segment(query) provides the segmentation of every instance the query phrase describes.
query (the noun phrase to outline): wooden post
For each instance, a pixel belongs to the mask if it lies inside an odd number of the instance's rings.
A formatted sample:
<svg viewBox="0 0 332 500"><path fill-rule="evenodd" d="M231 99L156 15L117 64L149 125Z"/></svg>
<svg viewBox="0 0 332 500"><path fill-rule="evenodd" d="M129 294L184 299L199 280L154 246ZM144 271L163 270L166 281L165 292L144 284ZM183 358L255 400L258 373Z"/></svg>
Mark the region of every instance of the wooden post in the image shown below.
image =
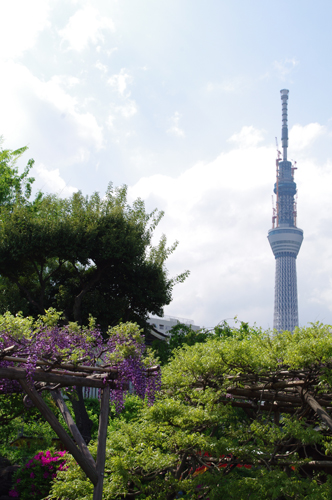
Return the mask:
<svg viewBox="0 0 332 500"><path fill-rule="evenodd" d="M107 431L109 408L110 389L107 384L102 391L101 398L99 423L98 436L98 446L97 453L96 466L98 481L94 488L93 500L102 500L103 486L104 474L106 451L106 443Z"/></svg>
<svg viewBox="0 0 332 500"><path fill-rule="evenodd" d="M66 423L72 434L72 435L82 454L90 463L92 468L96 469L96 465L94 460L85 442L72 417L59 389L55 390L50 390L51 394L59 409Z"/></svg>
<svg viewBox="0 0 332 500"><path fill-rule="evenodd" d="M96 485L98 481L98 477L96 468L92 467L91 462L82 454L73 441L61 425L53 413L33 386L32 388L25 379L20 379L19 382L24 390L51 426L67 449L73 456L79 465L94 485Z"/></svg>

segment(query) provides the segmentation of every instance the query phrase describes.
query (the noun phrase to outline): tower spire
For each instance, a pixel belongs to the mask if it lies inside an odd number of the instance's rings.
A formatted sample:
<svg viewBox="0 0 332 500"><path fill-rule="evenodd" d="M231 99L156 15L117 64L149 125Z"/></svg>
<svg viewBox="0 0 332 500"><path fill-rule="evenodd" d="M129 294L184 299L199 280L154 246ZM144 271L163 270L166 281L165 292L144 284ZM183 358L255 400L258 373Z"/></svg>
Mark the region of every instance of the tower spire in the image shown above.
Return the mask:
<svg viewBox="0 0 332 500"><path fill-rule="evenodd" d="M281 135L283 154L283 161L287 161L288 136L288 114L287 105L289 90L284 89L280 91L281 95L282 105L282 135Z"/></svg>
<svg viewBox="0 0 332 500"><path fill-rule="evenodd" d="M296 202L294 198L297 191L293 176L295 168L287 159L288 137L288 118L287 113L288 89L281 90L282 110L282 143L283 157L281 161L278 155L277 164L277 176L274 191L277 196L277 215L273 217L273 221L277 218L277 226L272 228L268 233L268 239L276 261L275 288L274 317L274 328L279 331L287 330L292 332L298 324L297 279L296 274L296 259L300 249L303 239L303 231L296 227L296 221L295 212Z"/></svg>

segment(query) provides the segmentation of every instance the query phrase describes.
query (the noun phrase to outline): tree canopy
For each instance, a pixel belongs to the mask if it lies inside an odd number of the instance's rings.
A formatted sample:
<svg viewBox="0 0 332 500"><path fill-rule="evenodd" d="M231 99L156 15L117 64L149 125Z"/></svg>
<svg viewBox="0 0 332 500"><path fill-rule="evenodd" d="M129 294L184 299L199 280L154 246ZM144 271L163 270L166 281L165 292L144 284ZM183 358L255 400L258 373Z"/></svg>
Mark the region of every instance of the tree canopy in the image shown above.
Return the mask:
<svg viewBox="0 0 332 500"><path fill-rule="evenodd" d="M332 421L330 415L332 408L332 344L331 327L315 324L307 328L297 329L294 334L265 332L247 327L247 334L233 330L233 335L211 338L206 341L174 350L172 360L162 369L162 389L154 405L143 409L139 418L132 422L120 422L116 430L110 429L108 435L104 489L104 499L137 498L155 500L180 498L182 492L185 498L216 499L225 498L271 500L305 499L315 500L330 499L332 494ZM71 460L68 470L62 472L53 489L54 498L90 498L90 488L83 474Z"/></svg>
<svg viewBox="0 0 332 500"><path fill-rule="evenodd" d="M163 315L162 308L171 301L173 285L185 278L186 273L169 279L164 262L177 245L167 247L166 238L162 237L156 247L152 245L153 232L163 215L156 210L151 213L146 213L143 200L136 200L131 207L127 202L125 186L115 189L110 185L104 197L95 192L89 199L80 192L73 194L71 198L61 199L53 195L45 196L32 205L18 203L9 208L5 205L0 208L1 217L0 236L0 273L3 279L15 286L20 296L14 300L19 308L24 302L26 313L38 316L51 306L63 312L65 320L86 323L91 312L104 329L121 321L138 321L142 326L149 313ZM6 306L6 293L1 302ZM8 300L10 306L11 295Z"/></svg>
<svg viewBox="0 0 332 500"><path fill-rule="evenodd" d="M25 202L30 198L32 185L35 179L29 176L30 171L34 163L33 159L29 160L22 174L18 173L17 161L28 148L27 145L16 150L4 149L2 147L3 140L0 135L0 205L11 206L16 202Z"/></svg>
<svg viewBox="0 0 332 500"><path fill-rule="evenodd" d="M110 184L104 197L96 193L89 197L79 192L66 199L62 199L55 195L44 195L40 193L30 202L31 190L34 178L28 176L35 160L30 160L20 175L16 162L28 147L23 147L16 150L2 149L0 142L0 314L6 311L19 312L36 317L52 307L63 312L63 322L74 321L85 324L91 312L104 330L120 321L138 321L141 326L145 326L148 314L163 315L163 307L171 301L173 286L186 278L188 271L173 278L169 277L164 263L177 246L177 241L168 248L165 235L155 246L152 242L154 231L164 213L157 210L147 214L142 200L138 199L131 206L127 201L127 186L115 188Z"/></svg>

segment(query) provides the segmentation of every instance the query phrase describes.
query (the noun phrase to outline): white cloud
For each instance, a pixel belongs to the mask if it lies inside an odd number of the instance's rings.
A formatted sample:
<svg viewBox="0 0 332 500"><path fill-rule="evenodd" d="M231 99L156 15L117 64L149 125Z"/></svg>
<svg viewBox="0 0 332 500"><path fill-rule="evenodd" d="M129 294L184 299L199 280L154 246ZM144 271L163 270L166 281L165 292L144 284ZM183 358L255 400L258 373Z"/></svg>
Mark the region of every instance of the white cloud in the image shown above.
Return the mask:
<svg viewBox="0 0 332 500"><path fill-rule="evenodd" d="M2 82L2 91L0 95L0 131L5 137L7 147L15 148L19 145L29 144L33 150L38 149L39 159L46 159L52 150L52 158L56 157L66 165L86 161L91 151L101 150L104 146L103 129L98 123L94 115L86 111L85 103L80 103L78 99L72 95L72 86L78 85L79 81L75 77L67 76L55 76L46 82L36 77L23 65L11 62L7 62L2 64L2 69L7 76Z"/></svg>
<svg viewBox="0 0 332 500"><path fill-rule="evenodd" d="M69 20L65 28L59 31L62 40L68 42L70 48L77 51L81 51L85 49L90 42L96 44L99 42L103 42L104 38L102 32L104 30L114 30L114 22L109 18L102 16L98 9L90 5L86 5L75 13Z"/></svg>
<svg viewBox="0 0 332 500"><path fill-rule="evenodd" d="M116 107L116 111L120 113L124 118L130 118L136 114L137 112L137 106L134 100L128 100L124 105Z"/></svg>
<svg viewBox="0 0 332 500"><path fill-rule="evenodd" d="M304 126L297 124L292 127L289 132L289 141L291 145L292 149L299 151L304 149L309 146L319 137L326 133L325 127L317 123L311 123Z"/></svg>
<svg viewBox="0 0 332 500"><path fill-rule="evenodd" d="M61 177L59 169L55 169L51 170L47 169L43 164L38 164L35 168L39 182L41 185L41 191L49 191L55 193L64 198L72 195L73 193L78 191L78 189L72 186L68 186L63 178Z"/></svg>
<svg viewBox="0 0 332 500"><path fill-rule="evenodd" d="M43 81L33 75L25 66L11 62L3 63L2 68L7 77L2 83L2 91L0 95L0 130L5 132L6 137L10 137L15 140L20 135L24 136L24 144L27 137L31 137L31 128L34 124L33 120L37 120L37 112L43 117L47 109L48 117L48 124L50 128L53 121L61 115L66 122L67 132L69 127L72 140L75 136L84 140L86 146L90 144L97 149L103 148L103 130L98 124L95 117L90 113L81 111L81 106L77 98L72 96L69 92L72 86L76 85L80 82L76 77L57 75L47 81ZM43 121L37 125L42 126Z"/></svg>
<svg viewBox="0 0 332 500"><path fill-rule="evenodd" d="M79 84L80 83L80 79L76 77L69 75L58 75L53 78L59 79L58 80L58 82L64 86L68 88L72 88Z"/></svg>
<svg viewBox="0 0 332 500"><path fill-rule="evenodd" d="M116 118L114 114L109 114L109 115L106 120L106 124L108 128L113 129L114 127L115 118Z"/></svg>
<svg viewBox="0 0 332 500"><path fill-rule="evenodd" d="M101 71L101 72L106 73L107 73L107 66L103 64L99 61L97 61L95 65L95 67Z"/></svg>
<svg viewBox="0 0 332 500"><path fill-rule="evenodd" d="M101 149L103 145L103 136L102 129L98 124L95 117L89 112L82 113L79 109L77 98L73 97L64 90L62 85L63 79L62 77L54 76L47 82L42 82L34 78L36 94L42 99L51 103L65 116L67 115L73 121L77 127L77 133L80 138L87 140L92 141L97 149ZM63 80L77 83L77 79L72 79L67 77Z"/></svg>
<svg viewBox="0 0 332 500"><path fill-rule="evenodd" d="M183 129L181 129L179 125L180 119L182 115L178 112L176 111L170 120L171 124L170 128L167 129L167 133L170 135L174 135L174 136L182 138L185 137L185 133Z"/></svg>
<svg viewBox="0 0 332 500"><path fill-rule="evenodd" d="M115 89L121 96L125 96L125 91L127 88L128 83L132 83L133 80L131 74L127 73L125 68L121 68L120 73L114 75L110 77L107 83ZM131 94L127 93L126 97L127 97Z"/></svg>
<svg viewBox="0 0 332 500"><path fill-rule="evenodd" d="M278 61L274 61L273 65L274 69L277 73L280 79L283 80L295 69L295 67L299 65L299 61L298 61L294 58L286 58L286 59Z"/></svg>
<svg viewBox="0 0 332 500"><path fill-rule="evenodd" d="M223 153L209 163L198 163L176 178L165 175L155 175L143 178L129 189L130 200L140 197L146 201L147 211L157 207L165 211L165 216L156 234L166 233L170 243L176 240L180 241L179 247L169 259L167 266L172 276L188 268L192 273L187 281L174 289L174 301L164 309L166 314L193 318L198 325L212 326L226 318L238 315L239 319L252 323L256 321L265 328L273 326L273 311L275 262L267 240L267 233L271 226L271 197L275 180L275 147L258 146L263 136L250 126L233 136L234 148L227 153ZM296 173L299 194L298 209L298 224L304 231L304 242L297 260L300 320L302 324L319 319L328 321L328 317L320 317L320 310L328 311L331 306L332 287L332 231L330 220L332 205L330 190L332 182L332 161L319 165L309 158L301 162ZM320 192L318 204L316 194Z"/></svg>
<svg viewBox="0 0 332 500"><path fill-rule="evenodd" d="M166 314L174 314L178 316L193 317L198 325L205 321L205 326L212 326L224 318L239 314L242 319L252 321L262 317L265 322L272 314L274 262L266 238L271 218L270 209L270 200L274 179L274 148L258 147L247 150L236 148L228 153L219 155L215 160L209 163L198 163L176 178L164 175L156 175L144 178L128 189L131 200L139 196L145 200L149 210L157 207L165 211L166 215L160 229L168 236L170 242L179 239L180 245L167 265L172 276L186 269L191 269L191 276L183 285L179 285L174 292L175 301L165 310ZM256 284L264 280L270 275L271 285L263 301L259 301L262 290ZM249 289L251 294L247 302L242 300ZM206 325L206 318L210 318L211 324ZM270 170L266 168L268 164L272 165ZM266 299L270 294L270 302Z"/></svg>
<svg viewBox="0 0 332 500"><path fill-rule="evenodd" d="M235 92L242 88L244 87L242 86L248 85L248 82L249 78L247 77L239 76L233 78L227 79L223 81L220 83L212 82L208 82L206 86L206 90L209 92L216 91L220 91L229 93L231 92Z"/></svg>
<svg viewBox="0 0 332 500"><path fill-rule="evenodd" d="M86 141L92 141L98 150L103 147L103 132L102 127L99 126L95 117L92 113L87 112L85 113L73 112L72 115L78 126L77 132L79 136Z"/></svg>
<svg viewBox="0 0 332 500"><path fill-rule="evenodd" d="M28 2L25 0L12 0L10 1L4 1L0 3L0 17L1 21L0 40L0 59L8 60L19 56L34 46L41 31L50 25L48 20L50 9L50 0L31 0Z"/></svg>
<svg viewBox="0 0 332 500"><path fill-rule="evenodd" d="M115 74L110 77L107 82L116 92L119 96L118 102L122 104L117 104L113 103L111 107L112 111L107 120L107 125L113 129L115 117L120 117L127 119L133 117L137 113L138 109L135 100L130 99L131 92L127 90L129 84L133 83L133 78L127 71L125 68L122 68L118 74Z"/></svg>
<svg viewBox="0 0 332 500"><path fill-rule="evenodd" d="M244 126L239 133L233 135L227 140L233 143L240 148L244 148L255 147L264 140L264 131L256 129L252 126Z"/></svg>
<svg viewBox="0 0 332 500"><path fill-rule="evenodd" d="M114 48L107 50L106 53L109 57L115 52L118 51L118 47L114 47Z"/></svg>

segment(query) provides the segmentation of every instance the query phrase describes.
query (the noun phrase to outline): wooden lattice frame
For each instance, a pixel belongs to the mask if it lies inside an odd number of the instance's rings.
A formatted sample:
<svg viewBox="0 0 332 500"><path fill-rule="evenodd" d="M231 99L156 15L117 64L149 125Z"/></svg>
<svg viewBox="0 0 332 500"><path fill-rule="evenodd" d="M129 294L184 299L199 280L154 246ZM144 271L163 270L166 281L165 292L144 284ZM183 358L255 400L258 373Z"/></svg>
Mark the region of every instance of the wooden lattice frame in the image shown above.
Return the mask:
<svg viewBox="0 0 332 500"><path fill-rule="evenodd" d="M106 451L106 444L110 390L117 387L115 382L118 375L117 369L99 365L95 366L77 365L66 363L53 363L46 360L37 360L36 369L30 377L26 369L15 367L0 368L0 379L15 380L19 382L23 390L45 418L66 448L72 455L94 486L93 500L102 500L103 482ZM73 387L71 386L92 387L101 389L101 397L96 462L93 458L65 403L61 393L61 387ZM70 437L57 418L42 398L37 388L49 391L61 413L74 439ZM14 348L8 348L0 353L0 360L23 364L29 363L27 359L8 355ZM147 375L152 374L159 370L159 366L147 368Z"/></svg>

